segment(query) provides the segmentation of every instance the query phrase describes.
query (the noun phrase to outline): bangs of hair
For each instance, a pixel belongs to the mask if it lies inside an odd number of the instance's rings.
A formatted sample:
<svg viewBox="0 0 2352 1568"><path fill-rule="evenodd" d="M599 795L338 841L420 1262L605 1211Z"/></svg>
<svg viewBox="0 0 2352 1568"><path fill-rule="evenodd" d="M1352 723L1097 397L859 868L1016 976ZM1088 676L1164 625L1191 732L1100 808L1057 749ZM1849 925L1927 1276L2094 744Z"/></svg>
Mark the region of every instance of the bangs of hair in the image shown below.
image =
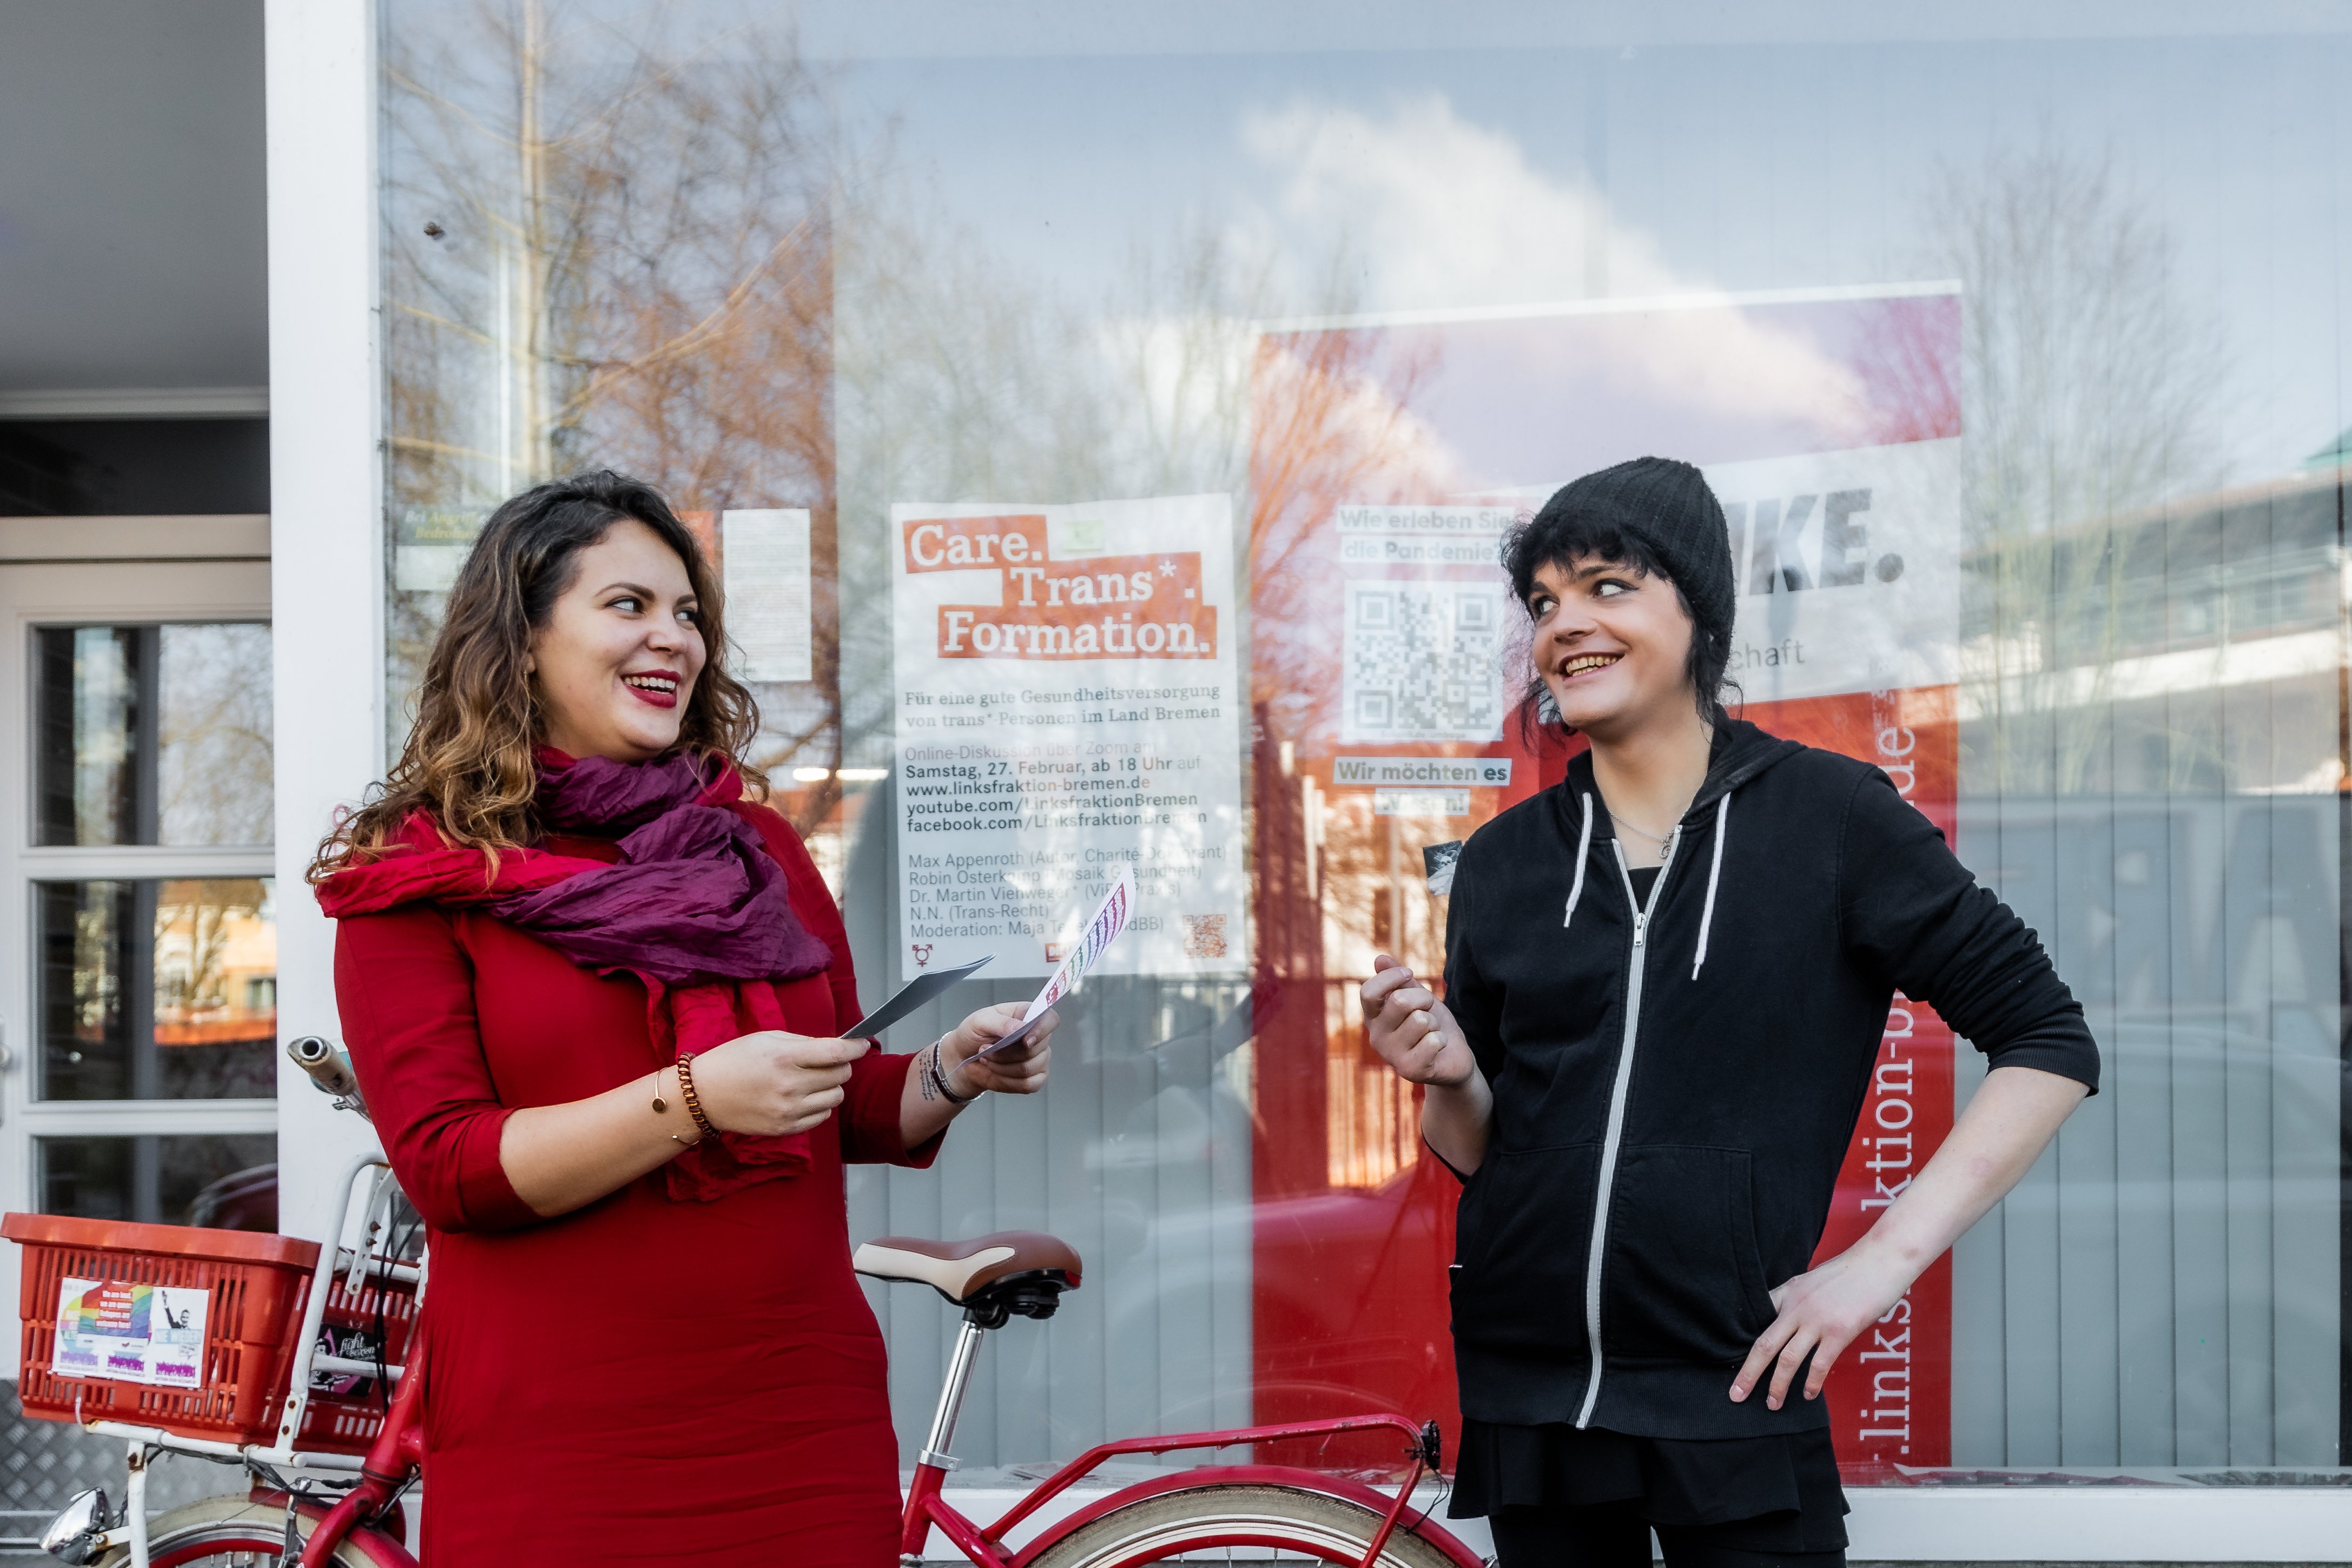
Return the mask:
<svg viewBox="0 0 2352 1568"><path fill-rule="evenodd" d="M1515 598L1524 607L1534 591L1536 574L1547 566L1569 568L1583 561L1605 561L1636 569L1644 575L1672 581L1660 556L1637 535L1604 517L1572 513L1532 519L1512 529L1503 541L1499 559L1510 580Z"/></svg>
<svg viewBox="0 0 2352 1568"><path fill-rule="evenodd" d="M1498 556L1518 605L1524 613L1536 589L1535 575L1547 567L1572 568L1580 563L1598 561L1619 565L1674 586L1677 603L1693 626L1685 673L1701 716L1712 724L1727 718L1726 694L1736 703L1739 695L1737 683L1727 676L1730 644L1727 627L1712 632L1699 624L1687 599L1655 549L1638 534L1612 519L1591 513L1569 512L1539 516L1513 528L1504 538ZM1549 724L1572 734L1561 719L1541 674L1530 667L1519 710L1522 738L1531 738L1531 727Z"/></svg>

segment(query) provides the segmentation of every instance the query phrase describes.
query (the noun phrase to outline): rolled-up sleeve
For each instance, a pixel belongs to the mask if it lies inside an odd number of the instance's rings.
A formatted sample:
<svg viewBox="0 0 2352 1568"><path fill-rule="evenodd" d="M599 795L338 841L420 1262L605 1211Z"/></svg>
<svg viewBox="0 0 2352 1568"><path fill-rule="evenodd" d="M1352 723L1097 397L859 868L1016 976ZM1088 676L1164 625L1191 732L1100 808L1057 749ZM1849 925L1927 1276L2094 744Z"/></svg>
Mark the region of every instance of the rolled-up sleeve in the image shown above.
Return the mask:
<svg viewBox="0 0 2352 1568"><path fill-rule="evenodd" d="M1885 774L1874 770L1860 781L1850 801L1841 851L1839 916L1843 942L1906 995L1932 1006L1947 1023L1985 1054L1991 1066L2026 1066L2075 1080L2097 1092L2100 1054L2080 1008L2032 928L1966 870L1928 820L1901 797Z"/></svg>
<svg viewBox="0 0 2352 1568"><path fill-rule="evenodd" d="M934 1161L943 1143L944 1130L911 1149L904 1145L902 1108L907 1075L916 1062L916 1055L886 1052L877 1048L854 1062L838 1116L844 1161L850 1163L884 1164L927 1169Z"/></svg>
<svg viewBox="0 0 2352 1568"><path fill-rule="evenodd" d="M446 916L426 905L413 905L339 922L335 962L337 998L347 1042L373 1123L403 1188L429 1226L446 1232L508 1229L536 1223L541 1218L517 1196L499 1160L503 1124L512 1110L499 1103L480 1040L475 1007L473 967Z"/></svg>
<svg viewBox="0 0 2352 1568"><path fill-rule="evenodd" d="M904 1144L902 1108L906 1080L916 1056L885 1052L877 1046L855 1063L837 1115L843 1158L846 1163L887 1164L925 1169L934 1162L944 1140L945 1130L910 1150ZM851 949L839 911L794 828L770 807L747 804L737 808L762 835L772 856L784 869L793 913L805 928L826 945L832 956L825 977L834 1006L830 1030L849 1028L862 1014Z"/></svg>

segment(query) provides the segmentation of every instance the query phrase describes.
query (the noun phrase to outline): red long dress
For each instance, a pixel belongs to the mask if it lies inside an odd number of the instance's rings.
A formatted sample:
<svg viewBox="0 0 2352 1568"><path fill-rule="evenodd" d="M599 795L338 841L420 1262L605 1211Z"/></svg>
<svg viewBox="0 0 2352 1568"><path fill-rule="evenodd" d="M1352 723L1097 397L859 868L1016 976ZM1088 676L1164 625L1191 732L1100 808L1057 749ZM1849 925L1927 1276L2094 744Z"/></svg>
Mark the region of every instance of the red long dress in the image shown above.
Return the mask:
<svg viewBox="0 0 2352 1568"><path fill-rule="evenodd" d="M343 1028L387 1154L430 1231L423 1548L428 1568L747 1561L882 1568L896 1563L897 1462L881 1335L849 1266L844 1162L929 1165L939 1142L902 1148L898 1108L910 1056L871 1053L856 1064L841 1111L812 1134L812 1170L706 1202L671 1202L659 1170L571 1215L541 1220L512 1191L498 1158L502 1123L515 1109L581 1100L648 1075L656 1066L642 983L582 970L540 941L483 914L416 904L340 923L335 975ZM861 1017L845 935L833 901L793 829L766 807L739 805L786 872L793 912L834 953L828 971L773 987L791 1030L829 1037ZM562 838L551 848L617 859L609 844Z"/></svg>

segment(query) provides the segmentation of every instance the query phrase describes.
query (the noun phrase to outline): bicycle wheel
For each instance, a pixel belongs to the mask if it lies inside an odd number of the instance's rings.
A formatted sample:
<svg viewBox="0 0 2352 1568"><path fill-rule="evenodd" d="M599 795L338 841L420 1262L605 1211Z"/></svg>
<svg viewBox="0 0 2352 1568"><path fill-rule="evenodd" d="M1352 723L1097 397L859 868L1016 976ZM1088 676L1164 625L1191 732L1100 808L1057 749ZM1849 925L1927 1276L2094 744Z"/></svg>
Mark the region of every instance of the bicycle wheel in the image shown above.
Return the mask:
<svg viewBox="0 0 2352 1568"><path fill-rule="evenodd" d="M284 1546L284 1509L255 1503L243 1496L226 1495L200 1500L154 1518L149 1527L151 1568L276 1568ZM340 1545L332 1560L340 1568L372 1568L373 1561L356 1542L347 1540ZM126 1546L114 1548L99 1560L99 1568L124 1568L131 1559Z"/></svg>
<svg viewBox="0 0 2352 1568"><path fill-rule="evenodd" d="M1155 1562L1229 1541L1244 1531L1270 1545L1338 1563L1360 1563L1383 1516L1351 1500L1300 1489L1260 1485L1216 1484L1161 1494L1111 1511L1056 1542L1039 1555L1030 1568L1116 1568ZM1381 1568L1457 1568L1451 1557L1405 1527L1413 1518L1410 1513L1386 1542L1377 1562Z"/></svg>

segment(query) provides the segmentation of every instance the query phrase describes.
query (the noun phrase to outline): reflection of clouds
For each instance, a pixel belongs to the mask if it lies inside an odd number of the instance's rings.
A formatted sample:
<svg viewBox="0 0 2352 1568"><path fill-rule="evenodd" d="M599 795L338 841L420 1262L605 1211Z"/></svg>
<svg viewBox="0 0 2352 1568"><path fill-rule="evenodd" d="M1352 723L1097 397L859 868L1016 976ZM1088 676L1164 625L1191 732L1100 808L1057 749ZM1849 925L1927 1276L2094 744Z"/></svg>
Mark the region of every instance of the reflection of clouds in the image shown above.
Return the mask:
<svg viewBox="0 0 2352 1568"><path fill-rule="evenodd" d="M1326 451L1345 454L1349 464L1347 493L1325 498L1357 504L1386 504L1453 494L1469 487L1472 482L1452 444L1433 424L1410 408L1411 386L1402 386L1388 363L1359 358L1334 360L1302 351L1299 339L1269 338L1258 360L1255 392L1265 411L1307 410L1315 421L1314 438Z"/></svg>
<svg viewBox="0 0 2352 1568"><path fill-rule="evenodd" d="M1605 200L1583 183L1559 183L1530 165L1515 138L1464 121L1443 94L1430 93L1404 101L1386 120L1298 99L1279 111L1245 114L1240 134L1246 152L1286 175L1275 214L1259 214L1256 237L1292 254L1314 254L1296 242L1299 234L1350 233L1363 262L1367 308L1377 309L1479 307L1581 297L1589 246L1604 239L1620 292L1669 292L1674 283L1648 235L1612 225Z"/></svg>
<svg viewBox="0 0 2352 1568"><path fill-rule="evenodd" d="M1237 229L1236 243L1279 268L1286 258L1318 254L1311 237L1344 231L1353 237L1368 311L1474 310L1587 298L1599 273L1586 258L1605 258L1606 293L1615 302L1670 297L1681 305L1727 298L1714 283L1669 267L1652 235L1616 221L1605 198L1581 180L1560 182L1531 165L1516 138L1464 120L1442 94L1407 99L1385 119L1300 100L1281 110L1244 115L1239 134L1245 149L1283 178L1274 208L1255 211ZM1672 392L1696 410L1737 415L1824 410L1841 418L1859 409L1863 390L1855 375L1806 340L1734 313L1682 308L1650 315L1628 345L1639 348L1617 371L1627 380Z"/></svg>

